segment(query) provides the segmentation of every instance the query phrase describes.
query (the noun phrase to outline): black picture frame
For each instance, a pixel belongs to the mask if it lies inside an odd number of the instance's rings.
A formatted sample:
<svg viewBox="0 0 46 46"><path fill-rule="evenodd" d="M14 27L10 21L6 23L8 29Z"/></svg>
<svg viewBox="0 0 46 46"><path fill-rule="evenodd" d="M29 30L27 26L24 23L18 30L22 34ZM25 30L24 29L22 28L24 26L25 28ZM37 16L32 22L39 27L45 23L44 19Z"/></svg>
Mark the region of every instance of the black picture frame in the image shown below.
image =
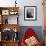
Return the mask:
<svg viewBox="0 0 46 46"><path fill-rule="evenodd" d="M24 6L24 20L29 21L33 21L37 20L37 6Z"/></svg>

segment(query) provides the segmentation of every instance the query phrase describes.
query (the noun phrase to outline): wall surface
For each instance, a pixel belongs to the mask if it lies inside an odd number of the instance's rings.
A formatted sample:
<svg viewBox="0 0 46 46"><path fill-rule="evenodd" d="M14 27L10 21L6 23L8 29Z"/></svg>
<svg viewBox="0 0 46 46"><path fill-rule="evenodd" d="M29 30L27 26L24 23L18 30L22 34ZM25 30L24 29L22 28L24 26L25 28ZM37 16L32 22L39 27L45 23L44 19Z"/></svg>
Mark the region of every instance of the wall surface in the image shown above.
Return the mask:
<svg viewBox="0 0 46 46"><path fill-rule="evenodd" d="M20 9L19 12L19 16L20 14L19 18L19 22L20 26L43 26L43 11L42 0L34 0L36 1L32 0L27 1L29 0L17 0L17 4L18 2L17 7L18 5ZM37 6L37 20L35 21L25 21L24 18L24 6ZM9 0L10 1L6 0L0 0L0 7L4 7L5 6L6 7L15 6L15 5L14 1L16 0ZM13 22L14 22L14 21L13 20Z"/></svg>
<svg viewBox="0 0 46 46"><path fill-rule="evenodd" d="M43 26L43 11L42 0L34 0L36 1L30 0L29 1L27 0L23 1L23 0L17 2L20 2L21 7L20 10L21 10L20 13L19 24L22 26ZM37 6L37 20L35 21L24 21L24 6ZM21 18L21 19L20 20L20 18Z"/></svg>

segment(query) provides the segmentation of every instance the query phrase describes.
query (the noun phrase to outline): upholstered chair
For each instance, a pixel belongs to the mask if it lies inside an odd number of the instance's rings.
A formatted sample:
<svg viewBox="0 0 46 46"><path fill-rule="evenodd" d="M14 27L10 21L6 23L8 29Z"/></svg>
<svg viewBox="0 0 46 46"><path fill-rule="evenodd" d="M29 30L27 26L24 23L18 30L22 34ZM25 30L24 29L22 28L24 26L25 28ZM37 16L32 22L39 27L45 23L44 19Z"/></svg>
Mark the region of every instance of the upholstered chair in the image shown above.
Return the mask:
<svg viewBox="0 0 46 46"><path fill-rule="evenodd" d="M25 33L22 39L21 46L41 46L41 45L37 37L37 35L32 28L28 28Z"/></svg>

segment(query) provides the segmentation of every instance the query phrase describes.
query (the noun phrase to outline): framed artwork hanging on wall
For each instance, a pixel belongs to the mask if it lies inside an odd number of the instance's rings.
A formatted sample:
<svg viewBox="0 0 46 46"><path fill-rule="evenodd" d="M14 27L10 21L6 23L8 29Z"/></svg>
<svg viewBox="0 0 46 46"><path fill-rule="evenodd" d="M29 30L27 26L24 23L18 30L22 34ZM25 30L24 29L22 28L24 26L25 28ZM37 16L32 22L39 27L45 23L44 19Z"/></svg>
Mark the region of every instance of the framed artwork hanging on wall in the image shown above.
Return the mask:
<svg viewBox="0 0 46 46"><path fill-rule="evenodd" d="M35 6L24 6L24 20L30 21L37 20L37 7Z"/></svg>

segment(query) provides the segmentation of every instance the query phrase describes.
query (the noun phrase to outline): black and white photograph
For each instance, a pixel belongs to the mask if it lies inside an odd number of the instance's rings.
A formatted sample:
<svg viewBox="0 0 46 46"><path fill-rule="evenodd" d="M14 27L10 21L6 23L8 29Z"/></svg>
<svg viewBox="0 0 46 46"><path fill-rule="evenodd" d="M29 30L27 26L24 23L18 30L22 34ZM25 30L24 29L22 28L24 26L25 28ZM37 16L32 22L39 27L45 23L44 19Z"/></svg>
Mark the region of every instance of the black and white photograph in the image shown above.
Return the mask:
<svg viewBox="0 0 46 46"><path fill-rule="evenodd" d="M24 6L24 20L36 20L37 13L36 12L37 9L36 6Z"/></svg>

